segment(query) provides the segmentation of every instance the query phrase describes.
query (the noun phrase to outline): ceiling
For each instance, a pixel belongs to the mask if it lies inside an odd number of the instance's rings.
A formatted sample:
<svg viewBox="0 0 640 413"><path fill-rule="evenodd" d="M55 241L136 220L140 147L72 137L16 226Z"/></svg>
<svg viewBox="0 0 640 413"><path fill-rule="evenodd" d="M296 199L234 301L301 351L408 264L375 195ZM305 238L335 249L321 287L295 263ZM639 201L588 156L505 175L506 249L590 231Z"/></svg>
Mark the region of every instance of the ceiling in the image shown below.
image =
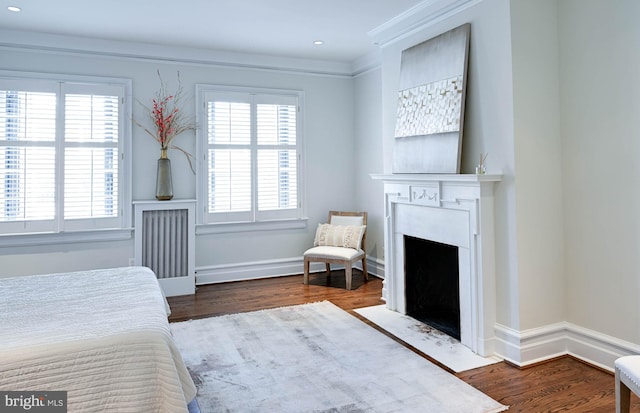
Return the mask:
<svg viewBox="0 0 640 413"><path fill-rule="evenodd" d="M69 0L1 0L0 28L4 29L110 40L127 41L222 51L228 51L294 58L316 59L340 62L351 62L374 51L376 47L367 33L423 2L423 0L193 0L186 2L159 0L113 0L100 2ZM22 11L13 13L6 9L11 5L21 7ZM324 40L324 45L313 45L314 40Z"/></svg>

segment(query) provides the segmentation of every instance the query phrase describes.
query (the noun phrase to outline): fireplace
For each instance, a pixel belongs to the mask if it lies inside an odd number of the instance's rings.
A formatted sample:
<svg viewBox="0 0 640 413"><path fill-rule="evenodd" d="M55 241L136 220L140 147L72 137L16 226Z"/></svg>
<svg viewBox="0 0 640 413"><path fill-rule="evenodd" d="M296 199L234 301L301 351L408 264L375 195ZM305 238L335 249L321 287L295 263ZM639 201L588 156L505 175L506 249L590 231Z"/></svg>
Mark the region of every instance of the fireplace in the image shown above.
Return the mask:
<svg viewBox="0 0 640 413"><path fill-rule="evenodd" d="M405 239L418 239L447 246L454 249L457 255L459 326L459 341L481 356L493 355L495 312L495 287L493 205L493 188L495 183L501 179L501 175L423 174L393 174L389 175L372 175L373 179L384 180L385 204L385 278L383 286L383 298L388 308L403 314L412 315L411 300L406 294L411 287L407 287Z"/></svg>
<svg viewBox="0 0 640 413"><path fill-rule="evenodd" d="M460 303L459 284L458 247L404 235L405 287L406 314L459 340L460 340Z"/></svg>

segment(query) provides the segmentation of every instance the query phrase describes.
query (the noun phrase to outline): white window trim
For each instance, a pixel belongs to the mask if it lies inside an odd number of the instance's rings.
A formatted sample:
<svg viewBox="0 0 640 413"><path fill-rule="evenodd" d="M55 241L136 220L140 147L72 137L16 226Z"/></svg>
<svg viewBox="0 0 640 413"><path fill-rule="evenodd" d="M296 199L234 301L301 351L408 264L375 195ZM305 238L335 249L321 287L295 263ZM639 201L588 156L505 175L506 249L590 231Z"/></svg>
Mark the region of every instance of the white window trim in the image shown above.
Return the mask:
<svg viewBox="0 0 640 413"><path fill-rule="evenodd" d="M96 242L117 241L130 240L133 235L133 227L118 229L105 229L85 231L73 231L48 233L5 234L0 236L0 248L26 247L52 245Z"/></svg>
<svg viewBox="0 0 640 413"><path fill-rule="evenodd" d="M208 234L231 233L257 231L299 229L307 227L306 200L306 176L304 164L304 92L299 90L260 88L238 86L203 84L196 84L196 136L197 140L196 157L197 170L196 197L197 201L196 224L196 234ZM207 114L205 96L206 92L218 92L247 93L275 95L296 95L298 99L299 112L297 125L298 135L297 139L299 152L298 175L298 191L299 213L297 218L291 219L283 219L248 222L211 222L205 223L205 215L207 207L207 151L207 133L202 126Z"/></svg>
<svg viewBox="0 0 640 413"><path fill-rule="evenodd" d="M132 124L133 104L132 83L131 79L96 76L72 75L53 73L0 70L0 77L12 80L39 80L93 84L100 83L121 86L124 90L122 151L119 156L122 167L121 172L121 190L120 194L122 212L120 228L70 231L58 231L38 233L22 233L0 234L0 248L11 247L94 242L132 239L132 155Z"/></svg>

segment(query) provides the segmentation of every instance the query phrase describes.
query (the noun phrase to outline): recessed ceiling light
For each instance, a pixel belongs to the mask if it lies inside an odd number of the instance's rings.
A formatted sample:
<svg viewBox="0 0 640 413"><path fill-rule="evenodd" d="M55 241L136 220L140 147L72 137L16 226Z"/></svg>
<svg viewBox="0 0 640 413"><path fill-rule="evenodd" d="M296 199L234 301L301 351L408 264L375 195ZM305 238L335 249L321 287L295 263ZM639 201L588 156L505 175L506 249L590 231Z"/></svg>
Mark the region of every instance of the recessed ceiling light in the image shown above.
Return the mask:
<svg viewBox="0 0 640 413"><path fill-rule="evenodd" d="M320 40L316 40L312 43L315 45L320 45L324 44L324 41Z"/></svg>
<svg viewBox="0 0 640 413"><path fill-rule="evenodd" d="M15 12L20 12L21 10L21 8L16 6L9 6L6 8L10 11Z"/></svg>

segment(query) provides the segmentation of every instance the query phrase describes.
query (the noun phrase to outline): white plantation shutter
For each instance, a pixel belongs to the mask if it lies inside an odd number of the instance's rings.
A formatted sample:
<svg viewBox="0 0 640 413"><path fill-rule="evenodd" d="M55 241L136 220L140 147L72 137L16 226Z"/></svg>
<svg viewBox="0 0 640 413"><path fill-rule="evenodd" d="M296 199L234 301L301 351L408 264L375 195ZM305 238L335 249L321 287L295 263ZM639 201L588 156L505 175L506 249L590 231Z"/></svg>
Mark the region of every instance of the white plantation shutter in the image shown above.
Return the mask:
<svg viewBox="0 0 640 413"><path fill-rule="evenodd" d="M296 160L297 154L295 150L261 149L258 153L258 211L264 211L286 209L293 209L297 208L297 189Z"/></svg>
<svg viewBox="0 0 640 413"><path fill-rule="evenodd" d="M119 95L72 94L65 94L65 134L64 143L65 147L64 192L64 215L66 219L115 217L119 215L118 200L118 179Z"/></svg>
<svg viewBox="0 0 640 413"><path fill-rule="evenodd" d="M0 91L0 221L15 231L24 228L27 221L41 221L41 225L34 228L40 230L54 227L55 209L55 158L56 92L40 92L25 90L9 90L3 87Z"/></svg>
<svg viewBox="0 0 640 413"><path fill-rule="evenodd" d="M281 103L257 103L257 110L258 174L258 211L271 211L287 209L297 209L298 205L297 194L297 153L296 149L297 129L297 105L288 103L286 99L280 99ZM274 102L270 99L259 99Z"/></svg>
<svg viewBox="0 0 640 413"><path fill-rule="evenodd" d="M245 219L251 211L251 107L249 102L245 101L245 96L230 94L220 100L208 102L207 125L209 147L208 152L208 212L217 214L223 219L230 217L237 219Z"/></svg>
<svg viewBox="0 0 640 413"><path fill-rule="evenodd" d="M6 233L111 228L122 227L122 211L119 180L120 174L119 156L121 149L124 85L80 84L56 81L0 79L0 231Z"/></svg>
<svg viewBox="0 0 640 413"><path fill-rule="evenodd" d="M251 155L249 150L243 149L211 149L209 152L209 212L214 213L244 212L251 211L251 165L250 161Z"/></svg>
<svg viewBox="0 0 640 413"><path fill-rule="evenodd" d="M294 94L277 94L211 90L207 90L202 94L205 108L206 152L207 180L205 184L207 202L205 208L205 222L252 222L279 219L299 218L301 207L299 200L299 176L298 96Z"/></svg>
<svg viewBox="0 0 640 413"><path fill-rule="evenodd" d="M208 136L210 144L214 144L221 145L225 144L240 145L249 145L251 142L251 108L249 102L217 101L208 102L209 108L208 113L209 119Z"/></svg>
<svg viewBox="0 0 640 413"><path fill-rule="evenodd" d="M297 116L295 104L286 104L257 104L257 125L258 129L257 136L259 145L292 145L295 147L297 138L296 131L296 120Z"/></svg>

